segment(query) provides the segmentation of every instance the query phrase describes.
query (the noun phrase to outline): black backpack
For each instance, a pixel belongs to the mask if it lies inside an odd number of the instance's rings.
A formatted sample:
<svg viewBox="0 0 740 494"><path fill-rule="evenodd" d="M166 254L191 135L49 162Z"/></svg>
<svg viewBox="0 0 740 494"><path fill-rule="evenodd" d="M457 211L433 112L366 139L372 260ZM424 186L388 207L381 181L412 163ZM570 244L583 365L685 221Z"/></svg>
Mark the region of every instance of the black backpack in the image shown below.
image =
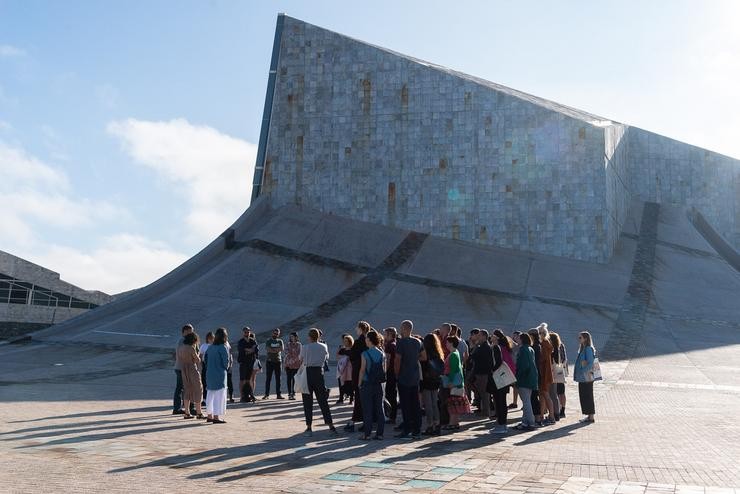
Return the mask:
<svg viewBox="0 0 740 494"><path fill-rule="evenodd" d="M374 361L371 356L369 351L366 351L366 358L370 365L370 367L367 371L368 383L374 384L378 384L386 382L386 375L383 369L383 358L379 359L379 361Z"/></svg>

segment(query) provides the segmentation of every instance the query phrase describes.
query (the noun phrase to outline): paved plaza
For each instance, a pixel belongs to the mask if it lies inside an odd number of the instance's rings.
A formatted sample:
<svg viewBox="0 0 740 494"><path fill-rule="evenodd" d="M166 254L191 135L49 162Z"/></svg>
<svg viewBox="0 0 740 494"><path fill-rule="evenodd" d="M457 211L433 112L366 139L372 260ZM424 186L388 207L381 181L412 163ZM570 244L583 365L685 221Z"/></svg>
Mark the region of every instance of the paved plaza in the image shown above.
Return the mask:
<svg viewBox="0 0 740 494"><path fill-rule="evenodd" d="M171 415L171 395L174 377L168 356L161 352L107 348L88 344L70 345L33 343L1 346L0 412L5 419L0 425L0 446L4 463L0 478L4 492L170 492L187 489L253 492L416 492L426 491L578 493L740 492L740 425L731 413L740 407L740 345L716 335L703 346L659 355L652 351L650 338L644 338L636 359L605 363L606 380L596 386L597 423L580 425L576 387L568 385L567 418L555 426L498 438L489 433L492 423L468 416L460 433L415 441L396 440L388 431L384 441L359 442L357 433L331 436L321 424L317 408L314 437L303 438L304 423L300 401L263 400L256 404L228 406L226 425L212 425ZM349 405L332 406L336 423L343 423L350 415ZM521 416L518 410L509 417L512 424Z"/></svg>

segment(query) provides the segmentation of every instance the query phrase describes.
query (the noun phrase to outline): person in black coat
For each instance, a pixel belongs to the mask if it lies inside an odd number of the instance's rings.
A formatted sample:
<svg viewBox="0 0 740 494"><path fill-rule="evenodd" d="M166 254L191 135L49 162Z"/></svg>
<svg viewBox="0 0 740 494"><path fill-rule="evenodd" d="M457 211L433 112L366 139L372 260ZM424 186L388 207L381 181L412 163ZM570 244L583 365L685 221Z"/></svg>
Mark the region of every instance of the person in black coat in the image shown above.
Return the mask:
<svg viewBox="0 0 740 494"><path fill-rule="evenodd" d="M359 378L363 352L368 349L365 338L365 334L371 329L370 324L364 321L359 321L356 330L357 336L350 351L350 361L352 365L352 381L354 396L353 414L351 419L344 428L349 432L354 432L355 428L355 423L364 421L359 389Z"/></svg>
<svg viewBox="0 0 740 494"><path fill-rule="evenodd" d="M490 395L488 391L488 385L493 367L493 359L491 347L488 341L489 335L487 330L484 329L479 331L475 338L476 345L475 350L471 353L472 365L472 369L474 376L474 387L480 400L480 411L484 418L491 418L490 399Z"/></svg>

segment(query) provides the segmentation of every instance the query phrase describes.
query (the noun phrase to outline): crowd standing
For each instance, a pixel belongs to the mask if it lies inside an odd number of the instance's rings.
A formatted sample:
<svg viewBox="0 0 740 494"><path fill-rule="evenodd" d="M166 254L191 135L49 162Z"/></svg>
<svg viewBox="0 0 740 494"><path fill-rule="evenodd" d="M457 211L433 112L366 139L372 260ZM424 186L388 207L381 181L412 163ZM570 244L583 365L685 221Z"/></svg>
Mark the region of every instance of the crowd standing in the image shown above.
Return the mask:
<svg viewBox="0 0 740 494"><path fill-rule="evenodd" d="M544 323L535 328L506 334L500 329L471 329L467 340L462 337L462 328L453 323L445 323L425 335L415 333L413 321L404 320L397 329L391 326L379 332L364 320L357 323L354 336L343 333L336 352L336 376L339 393L335 406L352 405L351 416L344 428L346 432L359 431L361 440L383 440L387 424L393 426L396 439L415 439L459 431L461 417L474 413L480 418L493 421L492 434L509 434L509 414L521 404L521 419L514 429L526 431L553 425L566 417L566 381L569 376L568 354L562 338ZM273 380L277 399L283 399L280 376L285 369L288 399L295 400L297 392L301 394L307 436L313 435L313 404L317 401L325 424L333 435L338 433L333 421L325 375L329 370L329 349L319 328L308 329L306 341L302 343L297 332L290 333L286 344L277 327L261 347L250 327L245 327L235 349L239 371L239 390L241 403L255 403L256 376L262 371L261 350L265 355L265 392L262 400L269 399ZM234 402L231 376L234 360L226 328L207 333L202 344L192 325L186 324L182 329L175 351L176 386L173 401L173 413L215 424L224 424L227 404ZM593 383L602 377L592 336L587 330L578 334L578 352L573 367L573 379L578 385L578 394L584 423L595 422Z"/></svg>

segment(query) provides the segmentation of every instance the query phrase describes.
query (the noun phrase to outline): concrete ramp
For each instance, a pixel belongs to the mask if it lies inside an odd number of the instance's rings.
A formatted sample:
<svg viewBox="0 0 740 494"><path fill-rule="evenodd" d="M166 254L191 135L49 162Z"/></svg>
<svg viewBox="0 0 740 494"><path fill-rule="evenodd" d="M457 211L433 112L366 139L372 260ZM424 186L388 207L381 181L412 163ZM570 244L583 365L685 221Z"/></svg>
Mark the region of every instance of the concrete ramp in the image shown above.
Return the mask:
<svg viewBox="0 0 740 494"><path fill-rule="evenodd" d="M329 341L336 342L341 333L352 331L357 321L364 318L378 328L399 324L405 317L414 320L420 333L429 331L446 321L455 321L468 331L474 327L525 329L545 320L571 344L579 330L590 329L606 357L630 358L653 320L672 320L691 327L711 320L737 331L740 327L740 276L697 231L684 210L635 201L612 259L608 263L598 264L438 238L414 232L352 220L290 205L274 208L262 197L226 232L189 261L153 284L75 319L34 335L34 339L167 348L175 343L181 325L190 321L201 334L225 325L236 340L241 327L248 324L261 336L275 327L299 332L316 325L324 330Z"/></svg>

